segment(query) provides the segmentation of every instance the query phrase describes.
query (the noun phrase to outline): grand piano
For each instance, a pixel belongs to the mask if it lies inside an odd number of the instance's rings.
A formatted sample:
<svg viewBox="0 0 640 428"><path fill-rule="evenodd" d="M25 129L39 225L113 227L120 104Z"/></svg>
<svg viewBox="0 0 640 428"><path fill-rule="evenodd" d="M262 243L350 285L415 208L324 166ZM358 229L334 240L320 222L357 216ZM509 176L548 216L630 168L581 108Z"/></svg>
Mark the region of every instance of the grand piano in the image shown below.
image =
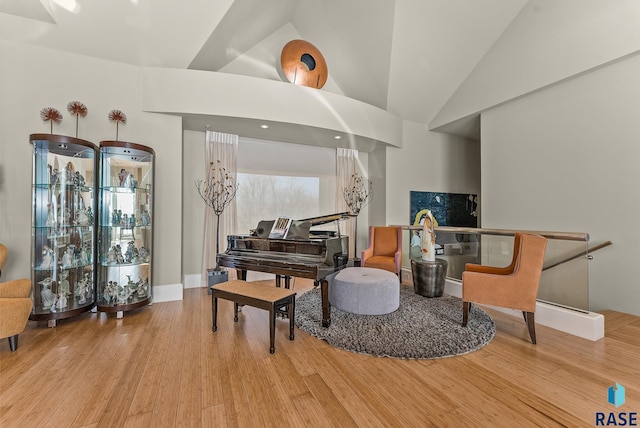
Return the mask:
<svg viewBox="0 0 640 428"><path fill-rule="evenodd" d="M316 286L320 285L322 302L322 327L330 326L330 306L328 296L328 275L346 267L348 259L348 237L340 234L338 221L353 216L348 213L339 213L295 221L284 239L268 237L274 221L262 221L251 235L227 235L228 246L225 252L217 255L218 265L238 270L238 278L246 280L246 271L255 271L276 274L276 286L280 287L284 277L286 289L290 287L290 277L296 277L313 279ZM331 222L336 222L338 231L311 230L312 227L326 224Z"/></svg>

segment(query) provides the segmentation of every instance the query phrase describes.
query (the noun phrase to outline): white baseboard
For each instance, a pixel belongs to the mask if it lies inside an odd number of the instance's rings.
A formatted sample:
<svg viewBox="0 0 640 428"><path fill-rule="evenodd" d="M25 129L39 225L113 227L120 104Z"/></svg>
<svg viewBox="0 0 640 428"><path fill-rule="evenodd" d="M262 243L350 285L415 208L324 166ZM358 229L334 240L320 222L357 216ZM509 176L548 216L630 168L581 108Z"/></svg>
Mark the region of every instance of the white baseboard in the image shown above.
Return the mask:
<svg viewBox="0 0 640 428"><path fill-rule="evenodd" d="M193 288L199 288L204 287L201 282L201 277L203 276L200 273L196 274L187 274L183 276L184 289Z"/></svg>
<svg viewBox="0 0 640 428"><path fill-rule="evenodd" d="M155 303L172 301L183 300L183 285L179 283L173 284L157 285L153 286L152 291L153 302Z"/></svg>
<svg viewBox="0 0 640 428"><path fill-rule="evenodd" d="M536 324L543 325L576 336L590 340L595 341L604 337L604 328L605 324L603 315L598 313L590 312L585 313L575 310L568 309L543 302L537 302L535 316ZM447 279L445 283L445 293L453 296L462 297L462 286L461 282L454 281ZM522 319L522 312L509 309L490 306L491 308ZM411 269L403 269L402 273L404 282L412 283Z"/></svg>

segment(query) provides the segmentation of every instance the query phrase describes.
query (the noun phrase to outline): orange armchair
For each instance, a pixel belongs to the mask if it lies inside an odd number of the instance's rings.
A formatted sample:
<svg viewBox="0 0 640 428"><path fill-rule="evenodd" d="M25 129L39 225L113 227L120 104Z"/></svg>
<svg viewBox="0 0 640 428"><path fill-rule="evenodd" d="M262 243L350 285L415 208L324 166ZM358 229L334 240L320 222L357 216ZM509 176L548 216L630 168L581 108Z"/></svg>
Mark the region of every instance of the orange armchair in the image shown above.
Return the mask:
<svg viewBox="0 0 640 428"><path fill-rule="evenodd" d="M15 351L18 346L18 335L24 331L32 308L32 302L30 297L31 283L30 279L19 279L6 282L0 284L0 338L8 338L11 351Z"/></svg>
<svg viewBox="0 0 640 428"><path fill-rule="evenodd" d="M514 240L514 246L512 262L508 267L493 267L467 263L462 276L463 326L467 325L468 317L472 302L521 310L528 328L532 344L536 344L535 323L534 316L538 289L542 271L547 239L538 235L516 232Z"/></svg>
<svg viewBox="0 0 640 428"><path fill-rule="evenodd" d="M8 253L6 246L2 244L0 244L0 277L1 275L2 268L3 268L6 261L7 255L7 251Z"/></svg>
<svg viewBox="0 0 640 428"><path fill-rule="evenodd" d="M398 227L377 227L371 226L369 229L369 247L362 252L362 266L383 269L394 273L399 274L401 267L402 233L402 229Z"/></svg>

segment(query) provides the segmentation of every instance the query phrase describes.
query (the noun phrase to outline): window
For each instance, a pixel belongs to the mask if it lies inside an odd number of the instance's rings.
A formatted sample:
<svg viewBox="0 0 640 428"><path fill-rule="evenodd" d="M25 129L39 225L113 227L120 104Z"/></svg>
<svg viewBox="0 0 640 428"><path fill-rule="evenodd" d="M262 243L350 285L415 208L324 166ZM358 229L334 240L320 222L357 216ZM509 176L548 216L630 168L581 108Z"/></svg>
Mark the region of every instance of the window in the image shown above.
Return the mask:
<svg viewBox="0 0 640 428"><path fill-rule="evenodd" d="M250 139L241 137L238 146L238 189L236 197L237 229L236 234L246 234L256 227L261 220L274 220L279 216L288 216L295 220L335 213L335 149L289 143Z"/></svg>
<svg viewBox="0 0 640 428"><path fill-rule="evenodd" d="M280 216L285 216L295 219L302 219L319 215L320 177L301 177L238 173L238 180L239 185L236 197L237 217L237 225L240 233L245 233L257 226L259 221L275 219Z"/></svg>

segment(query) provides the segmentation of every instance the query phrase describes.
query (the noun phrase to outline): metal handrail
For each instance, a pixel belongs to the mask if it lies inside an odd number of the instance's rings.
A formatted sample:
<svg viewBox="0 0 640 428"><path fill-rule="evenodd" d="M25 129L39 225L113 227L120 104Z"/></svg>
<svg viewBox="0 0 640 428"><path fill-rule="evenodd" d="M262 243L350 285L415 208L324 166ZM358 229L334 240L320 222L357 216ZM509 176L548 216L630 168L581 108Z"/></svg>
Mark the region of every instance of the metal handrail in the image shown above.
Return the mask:
<svg viewBox="0 0 640 428"><path fill-rule="evenodd" d="M548 239L579 241L589 241L589 233L573 232L537 231L526 230L482 228L437 226L435 230L449 233L472 234L494 235L501 236L512 236L517 232L521 232L537 234L545 237ZM398 225L390 225L393 227L399 227L405 230L422 230L424 226Z"/></svg>
<svg viewBox="0 0 640 428"><path fill-rule="evenodd" d="M600 249L604 248L613 244L611 241L607 241L600 244L590 247L588 247L586 251L582 251L571 256L565 259L559 261L543 268L543 272L554 267L585 256L590 260L593 258L590 254Z"/></svg>

